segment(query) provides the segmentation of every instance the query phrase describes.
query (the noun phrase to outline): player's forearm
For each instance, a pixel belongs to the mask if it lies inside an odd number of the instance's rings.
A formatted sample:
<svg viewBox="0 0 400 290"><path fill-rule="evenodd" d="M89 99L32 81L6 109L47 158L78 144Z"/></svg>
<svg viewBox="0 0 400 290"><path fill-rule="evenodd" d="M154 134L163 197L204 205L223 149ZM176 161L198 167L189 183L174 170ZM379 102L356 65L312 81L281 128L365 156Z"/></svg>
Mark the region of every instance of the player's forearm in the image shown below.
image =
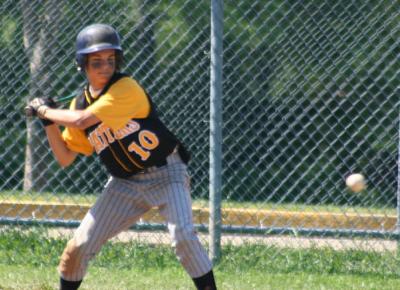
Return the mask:
<svg viewBox="0 0 400 290"><path fill-rule="evenodd" d="M61 136L61 134L60 130L57 125L51 125L46 127L46 132L50 146L56 159L60 165L60 166L65 167L69 166L75 159L77 155L77 153L70 150L69 150Z"/></svg>
<svg viewBox="0 0 400 290"><path fill-rule="evenodd" d="M46 108L43 112L42 116L58 124L66 127L70 127L82 129L85 129L90 126L100 121L95 116L88 111L80 110L72 110L58 109Z"/></svg>

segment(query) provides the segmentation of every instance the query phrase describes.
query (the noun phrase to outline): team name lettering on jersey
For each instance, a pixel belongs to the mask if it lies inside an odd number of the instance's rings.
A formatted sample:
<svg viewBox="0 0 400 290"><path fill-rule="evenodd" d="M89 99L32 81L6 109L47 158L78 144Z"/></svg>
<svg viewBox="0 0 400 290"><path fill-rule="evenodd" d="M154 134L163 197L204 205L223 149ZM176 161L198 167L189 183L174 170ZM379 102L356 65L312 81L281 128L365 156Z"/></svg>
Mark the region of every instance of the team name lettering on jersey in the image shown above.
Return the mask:
<svg viewBox="0 0 400 290"><path fill-rule="evenodd" d="M104 150L107 146L117 140L123 139L126 136L140 130L140 126L136 121L130 120L126 126L114 132L107 126L103 123L99 125L96 129L91 132L88 137L90 143L95 149L97 154Z"/></svg>

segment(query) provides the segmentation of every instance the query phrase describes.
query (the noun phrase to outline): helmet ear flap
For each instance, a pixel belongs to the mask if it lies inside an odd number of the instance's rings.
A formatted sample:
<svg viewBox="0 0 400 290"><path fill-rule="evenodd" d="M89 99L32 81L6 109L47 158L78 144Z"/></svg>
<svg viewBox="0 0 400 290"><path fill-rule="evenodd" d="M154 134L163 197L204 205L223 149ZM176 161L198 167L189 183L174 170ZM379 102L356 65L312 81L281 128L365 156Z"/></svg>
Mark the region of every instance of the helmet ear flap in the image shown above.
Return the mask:
<svg viewBox="0 0 400 290"><path fill-rule="evenodd" d="M86 55L82 54L77 54L76 57L76 61L75 61L77 68L78 71L81 72L85 71L86 57Z"/></svg>

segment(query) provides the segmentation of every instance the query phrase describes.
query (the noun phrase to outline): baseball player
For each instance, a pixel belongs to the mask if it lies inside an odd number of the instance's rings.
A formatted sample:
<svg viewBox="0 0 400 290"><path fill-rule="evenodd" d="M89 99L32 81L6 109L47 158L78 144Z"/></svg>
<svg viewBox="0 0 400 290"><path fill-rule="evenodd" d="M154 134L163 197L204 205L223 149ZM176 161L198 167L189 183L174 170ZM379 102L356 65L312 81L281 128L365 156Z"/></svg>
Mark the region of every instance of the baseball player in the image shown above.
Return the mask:
<svg viewBox="0 0 400 290"><path fill-rule="evenodd" d="M79 69L87 78L87 84L80 95L73 99L69 109L56 109L50 101L42 98L36 98L29 103L30 110L42 120L50 146L56 159L63 168L69 166L79 153L88 156L95 151L110 174L110 178L106 184L102 193L82 221L71 240L67 244L61 256L58 270L60 274L60 289L66 290L78 289L86 273L89 260L95 256L105 242L122 231L126 230L144 214L153 207L158 207L160 214L166 219L173 246L178 259L192 279L198 289L216 289L211 263L193 228L189 180L187 170L188 154L180 142L159 119L151 99L144 90L134 79L120 72L123 56L119 35L111 26L103 24L92 24L80 31L76 40L76 61ZM66 128L61 133L58 124Z"/></svg>

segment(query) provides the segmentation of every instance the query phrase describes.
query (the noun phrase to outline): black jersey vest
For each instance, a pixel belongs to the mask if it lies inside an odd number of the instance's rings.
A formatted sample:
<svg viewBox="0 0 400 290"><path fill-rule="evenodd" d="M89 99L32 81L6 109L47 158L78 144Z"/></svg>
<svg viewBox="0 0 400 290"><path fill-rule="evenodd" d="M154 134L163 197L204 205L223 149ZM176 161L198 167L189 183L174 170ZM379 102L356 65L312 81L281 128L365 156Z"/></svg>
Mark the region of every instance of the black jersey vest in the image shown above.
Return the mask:
<svg viewBox="0 0 400 290"><path fill-rule="evenodd" d="M167 156L172 153L179 143L178 139L167 128L158 117L157 113L151 99L146 93L150 103L150 112L148 117L142 119L132 118L124 128L115 132L100 122L84 130L93 146L93 138L102 143L101 152L97 152L100 157L101 162L105 165L109 173L114 176L122 178L126 178L142 171L147 168L154 166L161 166L165 165ZM84 109L102 96L110 87L120 79L128 76L121 73L116 73L100 94L99 98L95 99L90 98L90 104L85 95L85 89L81 95L77 97L76 104L76 109Z"/></svg>

